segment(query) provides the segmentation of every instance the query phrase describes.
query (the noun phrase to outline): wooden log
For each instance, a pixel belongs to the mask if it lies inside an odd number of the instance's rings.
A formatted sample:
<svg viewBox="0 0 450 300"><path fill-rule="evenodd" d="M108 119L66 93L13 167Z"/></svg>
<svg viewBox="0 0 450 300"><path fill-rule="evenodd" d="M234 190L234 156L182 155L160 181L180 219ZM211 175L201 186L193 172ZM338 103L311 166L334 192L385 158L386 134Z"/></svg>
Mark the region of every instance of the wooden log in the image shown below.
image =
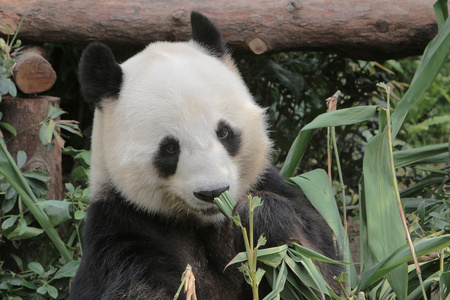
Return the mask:
<svg viewBox="0 0 450 300"><path fill-rule="evenodd" d="M49 174L51 178L47 183L49 188L48 199L59 200L63 200L62 167L62 159L61 148L57 144L52 151L47 150L40 140L39 135L39 127L35 127L20 134L11 140L7 145L8 150L16 161L18 151L23 150L27 155L27 161L21 170L40 170ZM59 104L60 99L55 97L47 96L35 96L37 97L22 98L3 97L0 105L0 109L3 113L2 122L6 122L10 124L19 132L27 128L44 120L47 115L48 109L50 105ZM8 132L3 131L6 141L12 137Z"/></svg>
<svg viewBox="0 0 450 300"><path fill-rule="evenodd" d="M56 74L51 65L46 59L46 54L44 48L33 46L24 49L16 59L16 63L12 70L13 77L17 87L20 91L26 94L35 94L44 92L52 88L56 80Z"/></svg>
<svg viewBox="0 0 450 300"><path fill-rule="evenodd" d="M186 0L172 1L150 0L146 1L138 0L125 1L119 0L40 0L0 0L0 28L8 26L14 30L27 6L28 12L20 32L20 39L36 42L49 42L83 44L93 41L101 41L112 44L133 45L144 45L156 40L190 40L190 11L196 10L211 18L221 27L225 40L235 48L260 54L279 51L308 50L332 52L355 58L371 60L403 57L422 53L424 48L437 32L437 28L432 5L435 0L343 0L339 1L327 0L246 0L234 1L224 0L206 1Z"/></svg>

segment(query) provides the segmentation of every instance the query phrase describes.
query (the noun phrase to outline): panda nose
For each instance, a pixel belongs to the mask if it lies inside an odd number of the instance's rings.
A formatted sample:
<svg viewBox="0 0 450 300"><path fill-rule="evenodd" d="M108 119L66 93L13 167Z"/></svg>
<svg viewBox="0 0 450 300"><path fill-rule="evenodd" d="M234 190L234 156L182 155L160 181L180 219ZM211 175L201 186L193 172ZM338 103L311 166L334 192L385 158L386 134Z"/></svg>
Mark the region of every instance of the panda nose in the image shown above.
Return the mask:
<svg viewBox="0 0 450 300"><path fill-rule="evenodd" d="M217 189L211 190L206 190L198 191L193 193L195 197L203 201L209 202L213 202L214 198L218 197L224 192L228 190L229 190L229 186L225 186L227 187L222 187Z"/></svg>

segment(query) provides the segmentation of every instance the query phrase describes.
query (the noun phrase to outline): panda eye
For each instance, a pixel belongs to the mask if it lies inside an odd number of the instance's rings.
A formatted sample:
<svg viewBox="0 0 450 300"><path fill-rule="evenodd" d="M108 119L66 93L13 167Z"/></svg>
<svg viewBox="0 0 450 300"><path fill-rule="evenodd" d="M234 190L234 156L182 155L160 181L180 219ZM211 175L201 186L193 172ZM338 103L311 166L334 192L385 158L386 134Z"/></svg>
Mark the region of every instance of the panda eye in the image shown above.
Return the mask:
<svg viewBox="0 0 450 300"><path fill-rule="evenodd" d="M166 145L165 146L165 151L169 154L173 154L177 153L179 149L179 145L177 144L171 143Z"/></svg>
<svg viewBox="0 0 450 300"><path fill-rule="evenodd" d="M226 139L228 137L229 133L229 128L226 126L221 127L217 132L217 135L219 139Z"/></svg>

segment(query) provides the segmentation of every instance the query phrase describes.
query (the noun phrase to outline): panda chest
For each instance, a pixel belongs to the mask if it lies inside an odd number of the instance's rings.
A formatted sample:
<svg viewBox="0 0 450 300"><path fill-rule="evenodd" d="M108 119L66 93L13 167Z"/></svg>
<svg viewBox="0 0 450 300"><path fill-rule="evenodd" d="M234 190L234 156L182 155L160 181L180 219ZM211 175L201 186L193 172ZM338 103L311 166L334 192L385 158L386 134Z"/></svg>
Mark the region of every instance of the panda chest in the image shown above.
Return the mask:
<svg viewBox="0 0 450 300"><path fill-rule="evenodd" d="M197 295L198 299L225 299L238 299L240 292L242 280L242 275L234 266L224 269L236 253L233 249L230 234L226 229L218 229L213 227L200 230L189 230L179 228L169 233L166 237L166 241L172 244L175 254L174 261L178 261L181 267L185 268L189 264L192 268L195 277Z"/></svg>

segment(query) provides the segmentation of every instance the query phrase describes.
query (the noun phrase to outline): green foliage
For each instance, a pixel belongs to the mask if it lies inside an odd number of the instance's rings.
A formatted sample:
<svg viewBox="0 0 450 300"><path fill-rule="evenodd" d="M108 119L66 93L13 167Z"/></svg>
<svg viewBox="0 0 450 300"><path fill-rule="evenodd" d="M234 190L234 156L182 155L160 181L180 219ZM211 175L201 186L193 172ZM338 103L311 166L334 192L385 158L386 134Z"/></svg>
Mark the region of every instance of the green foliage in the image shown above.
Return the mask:
<svg viewBox="0 0 450 300"><path fill-rule="evenodd" d="M62 201L50 200L45 200L48 189L46 182L50 179L48 175L40 171L21 171L27 160L25 152L19 150L16 164L6 149L5 142L0 142L0 196L2 200L0 215L2 222L0 233L2 247L14 247L20 249L20 256L11 254L3 258L0 267L0 294L3 299L65 299L68 295L68 284L75 274L78 267L81 248L80 228L84 221L89 195L89 189L84 189L79 185L75 187L72 183L66 183L67 198ZM51 107L45 120L36 125L42 127L46 124L50 124L51 129L41 130L46 133L45 141L41 139L46 146L54 142L54 137L59 137L58 126L69 128L69 132L77 132L77 126L69 121L53 121L63 113L58 107ZM85 177L76 176L77 182L86 185L90 164L90 152L69 148L66 153L72 155L80 165L79 170L84 169ZM56 227L66 234L57 233Z"/></svg>
<svg viewBox="0 0 450 300"><path fill-rule="evenodd" d="M10 41L10 38L12 34L9 27L3 28L7 36L6 42L3 38L0 38L0 102L3 95L9 94L15 98L17 91L16 87L13 81L9 78L11 74L11 70L15 63L15 60L11 58L11 51L20 47L22 42L16 38L26 14L27 8L23 15L16 31L14 35Z"/></svg>

